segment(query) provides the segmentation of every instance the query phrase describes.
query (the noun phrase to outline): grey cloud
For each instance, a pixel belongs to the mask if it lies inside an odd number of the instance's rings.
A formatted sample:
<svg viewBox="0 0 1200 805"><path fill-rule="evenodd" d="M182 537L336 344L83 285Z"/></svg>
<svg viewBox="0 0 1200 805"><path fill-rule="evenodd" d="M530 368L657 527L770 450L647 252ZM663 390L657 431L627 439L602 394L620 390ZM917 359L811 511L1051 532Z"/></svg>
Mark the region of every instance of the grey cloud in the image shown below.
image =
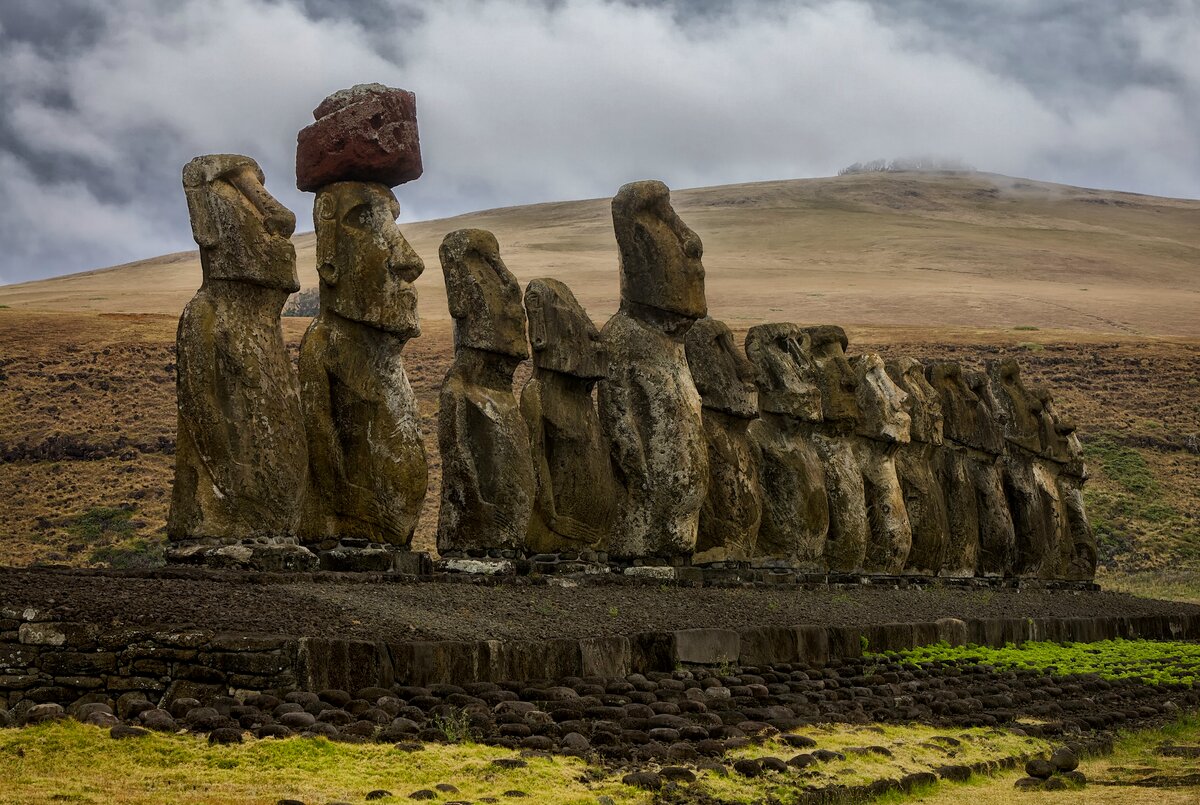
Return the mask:
<svg viewBox="0 0 1200 805"><path fill-rule="evenodd" d="M417 91L426 174L398 191L407 220L542 200L610 195L623 181L655 176L677 187L833 173L853 161L920 154L958 158L990 171L1169 195L1200 196L1200 7L1194 0L1161 0L1131 7L1116 0L1023 0L986 6L966 0L646 1L560 0L455 0L434 4L380 0L350 4L326 0L182 0L178 3L7 0L0 9L0 281L18 282L192 247L179 180L179 168L195 154L228 151L250 154L262 163L269 187L307 225L311 196L293 190L295 134L325 94L356 82L377 81Z"/></svg>

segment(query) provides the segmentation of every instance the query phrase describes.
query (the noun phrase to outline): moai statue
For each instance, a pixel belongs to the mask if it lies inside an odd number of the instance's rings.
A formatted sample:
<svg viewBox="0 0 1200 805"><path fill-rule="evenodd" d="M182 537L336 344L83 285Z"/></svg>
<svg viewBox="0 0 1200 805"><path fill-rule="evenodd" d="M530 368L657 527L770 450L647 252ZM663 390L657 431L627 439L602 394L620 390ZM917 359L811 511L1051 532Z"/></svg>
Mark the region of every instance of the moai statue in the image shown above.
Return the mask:
<svg viewBox="0 0 1200 805"><path fill-rule="evenodd" d="M868 353L854 357L851 362L856 374L856 397L861 414L856 433L860 438L856 444L863 481L870 534L864 565L867 572L895 575L904 570L912 545L912 531L897 470L895 455L900 446L911 442L911 420L906 410L907 394L895 384L887 374L883 360L878 354Z"/></svg>
<svg viewBox="0 0 1200 805"><path fill-rule="evenodd" d="M745 340L745 353L756 370L760 418L750 424L749 435L760 456L760 482L762 489L762 517L756 552L760 558L787 561L803 572L817 573L826 571L825 550L830 524L829 501L825 486L825 472L814 442L814 432L823 420L819 372L811 353L811 337L795 324L773 323L750 327Z"/></svg>
<svg viewBox="0 0 1200 805"><path fill-rule="evenodd" d="M961 368L957 363L939 362L926 367L927 380L937 396L943 416L944 440L936 452L936 474L945 496L949 526L941 575L955 578L974 577L978 566L980 549L980 516L970 455L978 413L979 401L964 380Z"/></svg>
<svg viewBox="0 0 1200 805"><path fill-rule="evenodd" d="M612 200L612 213L620 260L621 307L601 330L611 364L608 376L599 382L599 413L618 485L618 517L608 553L624 560L686 561L695 552L700 511L707 494L708 466L700 397L686 363L684 337L694 321L706 316L701 240L679 218L671 206L668 187L655 180L625 184Z"/></svg>
<svg viewBox="0 0 1200 805"><path fill-rule="evenodd" d="M175 480L168 526L173 561L222 561L274 568L310 565L315 559L307 550L279 551L243 546L216 556L210 549L243 541L294 542L307 473L307 459L297 379L285 347L279 314L289 294L299 289L291 238L296 218L265 190L263 173L251 158L235 155L212 155L195 158L182 171L194 237L200 248L204 283L182 313L177 334L178 431Z"/></svg>
<svg viewBox="0 0 1200 805"><path fill-rule="evenodd" d="M1004 436L1006 449L1002 460L1004 489L1014 528L1015 544L1012 572L1015 576L1053 578L1059 575L1060 544L1065 538L1066 520L1053 472L1042 455L1041 422L1041 401L1024 385L1017 360L1010 358L988 363L989 390Z"/></svg>
<svg viewBox="0 0 1200 805"><path fill-rule="evenodd" d="M998 414L999 403L994 399L987 375L982 372L968 371L963 373L964 380L977 399L976 432L977 441L972 446L972 472L980 514L980 550L977 575L1002 578L1012 573L1016 541L1015 531L1004 488L1002 466L1005 449L1003 430Z"/></svg>
<svg viewBox="0 0 1200 805"><path fill-rule="evenodd" d="M823 465L829 505L830 524L825 549L826 565L831 572L854 573L863 571L871 533L863 477L855 449L856 433L862 416L857 397L857 378L845 355L848 342L842 327L824 325L805 328L810 340L812 357L818 370L817 377L821 393L823 421L813 430L812 438Z"/></svg>
<svg viewBox="0 0 1200 805"><path fill-rule="evenodd" d="M943 442L943 419L941 405L937 393L926 379L924 365L912 358L905 357L886 361L886 370L895 384L906 393L905 408L911 420L910 442L899 446L895 459L897 472L912 533L912 546L903 572L934 577L941 571L946 554L947 541L950 530L945 493L936 476L939 449Z"/></svg>
<svg viewBox="0 0 1200 805"><path fill-rule="evenodd" d="M370 543L406 548L410 545L426 492L428 473L417 405L400 356L407 341L420 335L415 290L411 284L425 270L422 260L409 245L394 222L400 208L391 190L381 183L337 182L319 189L315 204L316 262L320 283L321 309L304 336L300 356L301 389L309 447L310 483L301 530L306 543L324 550L333 549L341 538L367 539Z"/></svg>
<svg viewBox="0 0 1200 805"><path fill-rule="evenodd" d="M439 250L450 311L454 321L455 357L439 395L439 445L442 463L442 488L437 540L438 550L444 557L464 554L514 556L523 550L536 489L528 431L512 388L513 374L519 363L527 357L526 322L519 285L500 258L498 244L492 232L468 228L447 234Z"/></svg>
<svg viewBox="0 0 1200 805"><path fill-rule="evenodd" d="M531 553L556 553L605 549L614 516L612 472L593 400L593 388L607 370L607 357L597 329L565 283L552 279L535 279L527 285L524 298L535 369L521 392L520 408L529 432L536 491L526 544Z"/></svg>
<svg viewBox="0 0 1200 805"><path fill-rule="evenodd" d="M1048 389L1040 387L1032 391L1041 403L1041 425L1043 456L1056 471L1055 478L1066 519L1065 535L1060 545L1059 576L1074 581L1090 581L1094 578L1097 562L1097 543L1085 510L1082 489L1088 477L1083 458L1083 451L1073 422L1060 418Z"/></svg>
<svg viewBox="0 0 1200 805"><path fill-rule="evenodd" d="M735 341L726 323L707 317L698 321L687 333L685 343L688 365L702 400L702 418L709 465L708 494L701 509L695 562L745 561L754 556L762 512L762 492L759 480L758 461L747 429L758 415L758 403L753 368Z"/></svg>

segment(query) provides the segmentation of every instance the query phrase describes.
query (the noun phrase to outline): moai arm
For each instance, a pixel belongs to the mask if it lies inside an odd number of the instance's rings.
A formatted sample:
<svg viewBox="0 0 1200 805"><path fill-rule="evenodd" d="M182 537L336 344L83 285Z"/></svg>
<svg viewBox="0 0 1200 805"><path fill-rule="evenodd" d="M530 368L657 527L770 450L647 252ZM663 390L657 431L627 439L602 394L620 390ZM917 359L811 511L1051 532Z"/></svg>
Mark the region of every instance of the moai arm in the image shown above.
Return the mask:
<svg viewBox="0 0 1200 805"><path fill-rule="evenodd" d="M190 305L180 326L177 341L178 408L181 428L186 427L218 497L222 497L238 487L233 471L235 451L230 438L229 423L220 408L216 395L222 381L218 374L220 346L214 334L215 329L208 320L214 316L212 307L198 299Z"/></svg>
<svg viewBox="0 0 1200 805"><path fill-rule="evenodd" d="M528 430L535 477L535 495L534 508L543 514L550 529L557 531L554 525L557 515L555 507L551 473L546 457L546 450L544 426L542 417L541 384L536 378L531 378L523 387L520 399L520 409Z"/></svg>
<svg viewBox="0 0 1200 805"><path fill-rule="evenodd" d="M331 387L336 380L330 376L321 358L326 350L326 346L306 343L300 354L300 377L303 385L301 398L305 409L305 418L310 456L318 456L320 460L310 462L311 488L326 494L333 494L344 487L345 472L343 466L343 457L334 426L334 416Z"/></svg>
<svg viewBox="0 0 1200 805"><path fill-rule="evenodd" d="M606 423L612 458L625 480L625 488L630 489L632 480L640 487L648 473L644 447L637 421L637 414L632 403L632 395L626 383L618 382L603 383L602 393L604 397L603 405L607 412Z"/></svg>
<svg viewBox="0 0 1200 805"><path fill-rule="evenodd" d="M478 513L483 515L480 519L489 523L499 514L499 510L483 496L474 446L471 442L471 432L468 409L470 402L466 399L462 388L451 389L449 381L440 396L438 420L439 426L439 447L443 463L443 505L446 505L446 492L453 496L453 503L459 514L459 519Z"/></svg>

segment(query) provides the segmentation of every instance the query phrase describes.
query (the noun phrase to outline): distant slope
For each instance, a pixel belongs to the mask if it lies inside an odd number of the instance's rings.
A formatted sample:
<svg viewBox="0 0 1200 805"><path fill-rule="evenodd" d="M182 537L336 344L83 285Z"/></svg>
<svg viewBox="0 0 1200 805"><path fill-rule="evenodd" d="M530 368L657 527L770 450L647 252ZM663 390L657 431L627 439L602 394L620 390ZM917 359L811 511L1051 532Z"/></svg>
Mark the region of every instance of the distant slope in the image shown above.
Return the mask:
<svg viewBox="0 0 1200 805"><path fill-rule="evenodd" d="M1019 326L1154 336L1200 337L1200 202L1063 186L990 174L887 173L722 186L673 192L675 207L703 240L711 313L741 326L768 320L825 321L864 326L919 325L990 328ZM405 225L404 232L428 266L419 283L422 315L431 320L448 318L436 250L445 233L461 227L486 227L497 234L506 263L522 281L550 275L566 281L595 318L603 321L617 305L616 255L607 198L506 208ZM0 304L31 309L178 314L201 280L197 253L185 252L70 276L0 288ZM315 285L312 233L295 237L302 284Z"/></svg>

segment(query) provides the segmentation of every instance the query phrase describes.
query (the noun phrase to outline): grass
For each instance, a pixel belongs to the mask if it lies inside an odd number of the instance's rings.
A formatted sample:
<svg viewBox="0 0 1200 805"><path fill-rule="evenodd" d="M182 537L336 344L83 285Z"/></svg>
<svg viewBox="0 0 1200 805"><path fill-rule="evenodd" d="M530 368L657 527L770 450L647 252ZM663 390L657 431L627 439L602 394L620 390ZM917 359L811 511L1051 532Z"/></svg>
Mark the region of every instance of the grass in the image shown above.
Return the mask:
<svg viewBox="0 0 1200 805"><path fill-rule="evenodd" d="M1124 573L1107 573L1097 579L1105 590L1127 593L1138 596L1196 604L1200 605L1200 572L1184 570L1128 574Z"/></svg>

